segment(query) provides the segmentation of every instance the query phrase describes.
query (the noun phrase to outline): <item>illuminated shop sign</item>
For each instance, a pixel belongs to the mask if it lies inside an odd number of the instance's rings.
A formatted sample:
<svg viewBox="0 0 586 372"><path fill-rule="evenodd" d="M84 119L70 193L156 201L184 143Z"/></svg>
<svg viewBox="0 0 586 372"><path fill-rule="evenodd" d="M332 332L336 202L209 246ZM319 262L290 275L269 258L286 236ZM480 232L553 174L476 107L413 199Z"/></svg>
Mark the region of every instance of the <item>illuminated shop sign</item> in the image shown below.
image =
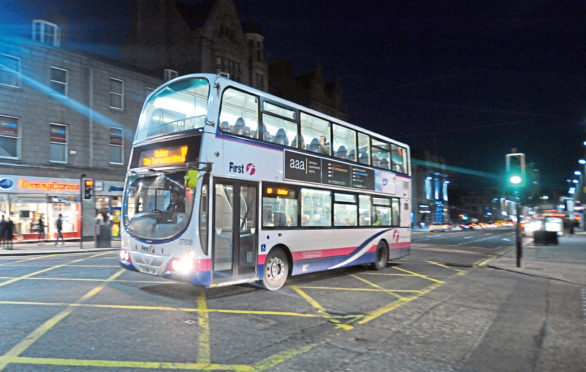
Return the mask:
<svg viewBox="0 0 586 372"><path fill-rule="evenodd" d="M79 183L63 182L52 180L45 181L43 180L30 180L22 178L18 180L18 189L24 191L39 191L51 193L52 192L69 192L74 191L79 192L80 188Z"/></svg>

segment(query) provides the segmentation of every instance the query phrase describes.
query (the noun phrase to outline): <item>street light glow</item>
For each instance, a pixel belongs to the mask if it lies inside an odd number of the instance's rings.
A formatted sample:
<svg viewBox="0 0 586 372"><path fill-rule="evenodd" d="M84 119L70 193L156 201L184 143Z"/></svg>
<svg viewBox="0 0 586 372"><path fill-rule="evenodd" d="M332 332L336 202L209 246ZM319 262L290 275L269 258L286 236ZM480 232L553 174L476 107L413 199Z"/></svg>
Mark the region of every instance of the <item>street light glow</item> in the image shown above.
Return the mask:
<svg viewBox="0 0 586 372"><path fill-rule="evenodd" d="M516 175L510 177L510 182L513 184L520 184L522 182L522 178L520 176Z"/></svg>
<svg viewBox="0 0 586 372"><path fill-rule="evenodd" d="M586 164L586 160L581 158L581 159L578 160L578 163L582 165L585 165Z"/></svg>
<svg viewBox="0 0 586 372"><path fill-rule="evenodd" d="M582 173L581 171L576 170L574 173L574 175L580 176Z"/></svg>

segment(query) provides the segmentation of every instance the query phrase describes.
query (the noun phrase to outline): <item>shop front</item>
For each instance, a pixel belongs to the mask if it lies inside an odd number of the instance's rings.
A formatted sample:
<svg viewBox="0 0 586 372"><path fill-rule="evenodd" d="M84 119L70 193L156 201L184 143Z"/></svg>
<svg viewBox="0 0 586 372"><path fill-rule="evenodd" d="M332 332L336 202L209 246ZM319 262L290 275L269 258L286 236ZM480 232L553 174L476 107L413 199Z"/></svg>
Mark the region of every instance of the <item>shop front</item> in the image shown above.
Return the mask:
<svg viewBox="0 0 586 372"><path fill-rule="evenodd" d="M109 224L111 228L111 234L113 239L120 239L120 229L121 213L124 182L106 181L99 181L101 180L95 182L94 192L95 190L96 212L101 215L97 218L101 219L101 223Z"/></svg>
<svg viewBox="0 0 586 372"><path fill-rule="evenodd" d="M56 223L60 213L62 216L62 231L65 239L79 239L80 235L81 210L80 201L80 183L79 179L0 175L0 214L10 218L14 222L16 230L15 239L23 241L34 240L54 240L57 234ZM44 227L44 236L39 229L40 222Z"/></svg>

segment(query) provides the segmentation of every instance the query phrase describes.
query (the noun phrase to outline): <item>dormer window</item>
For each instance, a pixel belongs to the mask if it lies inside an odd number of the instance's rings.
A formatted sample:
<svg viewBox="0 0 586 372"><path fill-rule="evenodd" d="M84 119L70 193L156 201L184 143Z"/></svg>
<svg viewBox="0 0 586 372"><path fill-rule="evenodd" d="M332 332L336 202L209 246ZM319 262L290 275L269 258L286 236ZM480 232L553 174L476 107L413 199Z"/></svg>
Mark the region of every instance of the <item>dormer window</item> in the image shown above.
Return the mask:
<svg viewBox="0 0 586 372"><path fill-rule="evenodd" d="M33 25L32 36L33 40L37 41L41 43L51 45L56 47L60 46L61 31L59 27L55 24L42 20L34 20Z"/></svg>
<svg viewBox="0 0 586 372"><path fill-rule="evenodd" d="M176 70L170 69L164 69L164 80L167 81L171 80L177 77L178 77L178 73Z"/></svg>

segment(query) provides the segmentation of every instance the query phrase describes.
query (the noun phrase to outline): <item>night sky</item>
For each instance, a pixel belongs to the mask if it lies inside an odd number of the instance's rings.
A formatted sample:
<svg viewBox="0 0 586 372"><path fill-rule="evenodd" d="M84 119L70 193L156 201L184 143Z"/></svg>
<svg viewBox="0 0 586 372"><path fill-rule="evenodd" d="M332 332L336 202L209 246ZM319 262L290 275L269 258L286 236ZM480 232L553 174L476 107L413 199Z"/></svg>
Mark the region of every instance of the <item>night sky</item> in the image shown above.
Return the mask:
<svg viewBox="0 0 586 372"><path fill-rule="evenodd" d="M449 165L497 174L504 173L505 155L514 148L526 154L529 162L534 162L541 173L545 188L565 189L566 181L578 167L577 159L585 155L582 143L586 138L586 8L582 1L368 1L343 1L235 0L241 19L250 18L261 26L265 40L265 55L268 61L289 56L295 73L311 72L319 60L327 79L340 78L351 122L410 144L414 151L429 150L444 158ZM3 0L0 4L0 28L21 26L28 30L32 20L56 11L68 17L70 33L68 42L77 47L112 56L119 55L120 45L130 30L131 2L124 0L75 0L29 1ZM495 180L475 177L469 180L476 186L498 186Z"/></svg>

